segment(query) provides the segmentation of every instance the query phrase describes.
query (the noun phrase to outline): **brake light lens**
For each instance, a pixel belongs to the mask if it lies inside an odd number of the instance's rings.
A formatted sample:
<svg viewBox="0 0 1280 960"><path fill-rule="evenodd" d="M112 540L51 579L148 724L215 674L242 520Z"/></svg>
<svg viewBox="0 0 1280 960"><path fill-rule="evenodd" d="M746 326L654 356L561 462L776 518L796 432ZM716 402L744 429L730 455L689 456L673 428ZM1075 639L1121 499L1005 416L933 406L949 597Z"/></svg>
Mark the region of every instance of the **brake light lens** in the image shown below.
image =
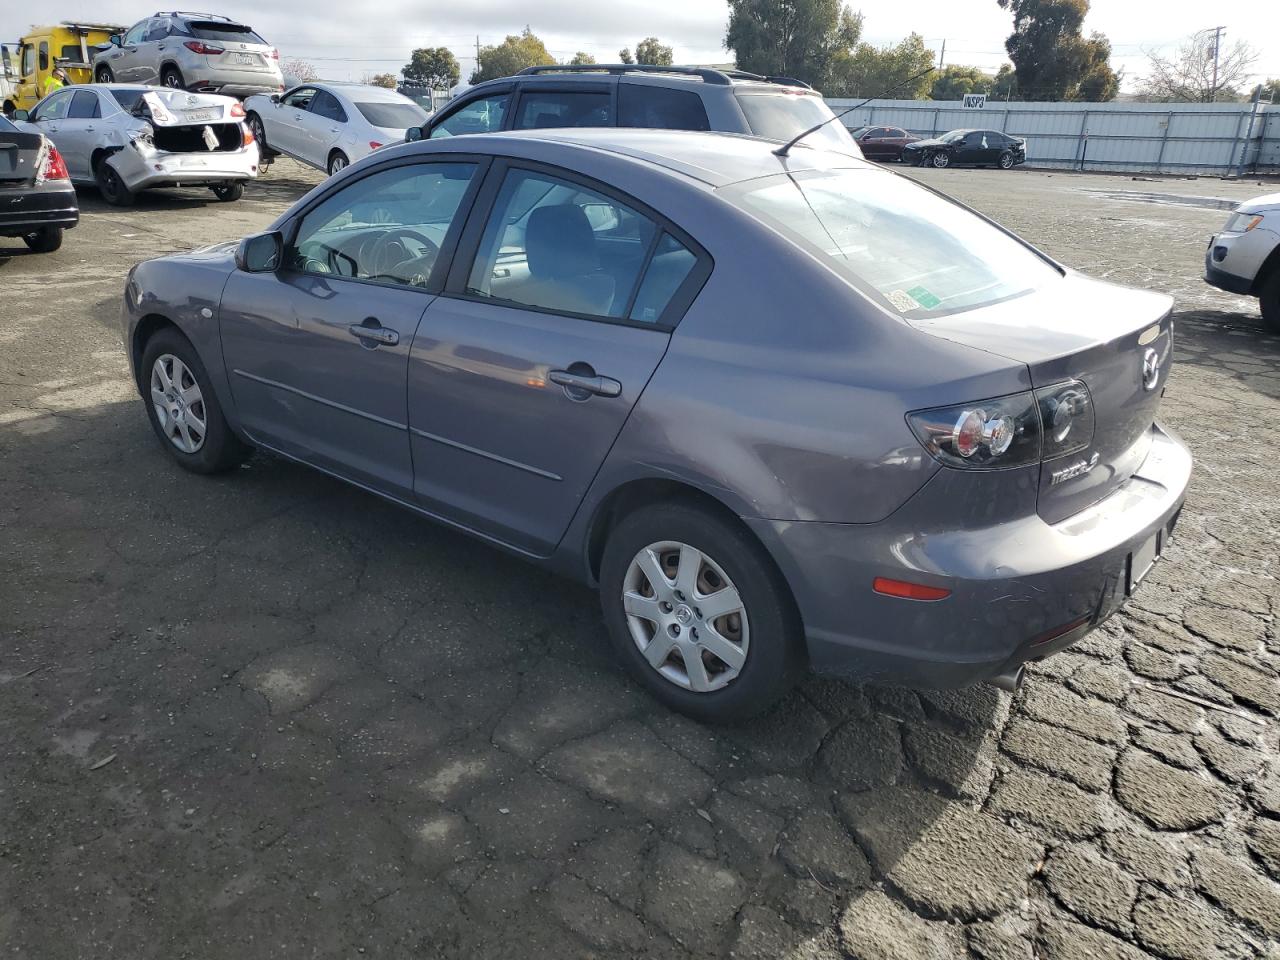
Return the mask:
<svg viewBox="0 0 1280 960"><path fill-rule="evenodd" d="M278 49L272 48L271 55L272 59L279 60L280 58Z"/></svg>
<svg viewBox="0 0 1280 960"><path fill-rule="evenodd" d="M220 55L224 53L226 49L211 45L197 40L184 41L184 47L198 54L205 55Z"/></svg>
<svg viewBox="0 0 1280 960"><path fill-rule="evenodd" d="M1037 390L1036 395L1043 427L1043 460L1050 460L1086 449L1092 444L1096 423L1091 397L1085 383L1074 380Z"/></svg>
<svg viewBox="0 0 1280 960"><path fill-rule="evenodd" d="M229 113L230 117L235 118L244 118L246 114L244 107L240 102L236 102L231 107Z"/></svg>
<svg viewBox="0 0 1280 960"><path fill-rule="evenodd" d="M883 577L878 577L873 580L873 590L878 594L904 599L923 601L938 601L946 598L951 595L951 590L944 588Z"/></svg>
<svg viewBox="0 0 1280 960"><path fill-rule="evenodd" d="M376 150L383 146L382 142L374 141L369 141L368 143L370 150Z"/></svg>
<svg viewBox="0 0 1280 960"><path fill-rule="evenodd" d="M56 148L50 143L49 148L37 178L37 182L64 180L69 180L69 173L63 158Z"/></svg>
<svg viewBox="0 0 1280 960"><path fill-rule="evenodd" d="M933 457L949 467L1005 468L1038 462L1041 451L1040 420L1033 393L1027 392L970 404L924 410L908 414L908 423L916 436Z"/></svg>
<svg viewBox="0 0 1280 960"><path fill-rule="evenodd" d="M251 129L247 126L242 125L242 146L246 147L255 142L255 138Z"/></svg>

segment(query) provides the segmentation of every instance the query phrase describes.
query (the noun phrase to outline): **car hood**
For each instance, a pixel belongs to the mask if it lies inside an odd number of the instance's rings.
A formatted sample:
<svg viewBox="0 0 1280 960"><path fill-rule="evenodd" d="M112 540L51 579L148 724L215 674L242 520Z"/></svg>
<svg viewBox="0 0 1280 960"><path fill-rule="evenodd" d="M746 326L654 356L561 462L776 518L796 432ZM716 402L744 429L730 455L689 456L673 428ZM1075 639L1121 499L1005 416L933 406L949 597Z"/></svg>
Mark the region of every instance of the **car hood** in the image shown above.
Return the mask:
<svg viewBox="0 0 1280 960"><path fill-rule="evenodd" d="M934 137L929 139L920 139L907 143L905 148L922 148L947 145L941 140Z"/></svg>
<svg viewBox="0 0 1280 960"><path fill-rule="evenodd" d="M1240 204L1235 211L1241 213L1255 213L1280 207L1280 192L1257 197Z"/></svg>

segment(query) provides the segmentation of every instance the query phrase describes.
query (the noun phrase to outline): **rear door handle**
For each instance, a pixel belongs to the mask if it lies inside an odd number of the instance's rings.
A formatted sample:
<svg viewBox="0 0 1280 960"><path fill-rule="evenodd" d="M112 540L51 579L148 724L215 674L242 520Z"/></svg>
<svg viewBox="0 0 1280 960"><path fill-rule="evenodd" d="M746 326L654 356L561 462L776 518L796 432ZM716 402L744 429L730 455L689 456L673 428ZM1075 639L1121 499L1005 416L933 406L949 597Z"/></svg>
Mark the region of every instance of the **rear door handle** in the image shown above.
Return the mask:
<svg viewBox="0 0 1280 960"><path fill-rule="evenodd" d="M359 324L351 324L348 328L349 333L362 341L373 341L373 347L380 344L391 346L398 345L400 338L398 332L393 329L383 327L376 318L371 317Z"/></svg>
<svg viewBox="0 0 1280 960"><path fill-rule="evenodd" d="M564 387L572 399L586 399L586 395L598 395L604 397L615 398L621 395L622 387L620 382L608 377L578 374L563 370L551 370L547 376L552 382Z"/></svg>

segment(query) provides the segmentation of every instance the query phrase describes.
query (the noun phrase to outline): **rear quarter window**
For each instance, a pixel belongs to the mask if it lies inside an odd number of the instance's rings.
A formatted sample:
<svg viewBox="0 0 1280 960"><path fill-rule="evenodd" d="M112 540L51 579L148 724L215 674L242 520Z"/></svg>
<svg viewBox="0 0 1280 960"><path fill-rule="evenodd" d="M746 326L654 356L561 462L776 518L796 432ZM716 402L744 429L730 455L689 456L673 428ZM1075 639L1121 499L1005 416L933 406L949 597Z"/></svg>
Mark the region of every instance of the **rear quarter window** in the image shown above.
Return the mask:
<svg viewBox="0 0 1280 960"><path fill-rule="evenodd" d="M700 95L693 91L650 85L624 83L619 86L619 126L646 128L700 131L708 131L710 126L707 114Z"/></svg>

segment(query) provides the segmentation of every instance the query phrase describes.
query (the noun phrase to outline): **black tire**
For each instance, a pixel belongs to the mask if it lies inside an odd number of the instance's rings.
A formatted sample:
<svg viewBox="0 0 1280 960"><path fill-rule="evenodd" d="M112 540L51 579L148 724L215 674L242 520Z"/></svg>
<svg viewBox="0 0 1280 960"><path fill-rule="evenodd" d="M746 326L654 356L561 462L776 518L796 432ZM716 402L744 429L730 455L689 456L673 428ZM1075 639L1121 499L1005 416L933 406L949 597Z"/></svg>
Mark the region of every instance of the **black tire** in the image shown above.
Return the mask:
<svg viewBox="0 0 1280 960"><path fill-rule="evenodd" d="M951 162L950 155L944 151L939 151L932 154L930 161L933 168L942 169L949 167Z"/></svg>
<svg viewBox="0 0 1280 960"><path fill-rule="evenodd" d="M1259 300L1261 313L1264 325L1271 333L1280 335L1280 269L1272 269L1270 274L1259 287Z"/></svg>
<svg viewBox="0 0 1280 960"><path fill-rule="evenodd" d="M164 449L185 469L202 474L214 474L235 468L251 455L252 449L232 433L224 417L210 378L195 348L177 328L167 327L154 334L146 343L139 372L144 405L153 430ZM150 396L151 375L157 360L166 355L177 357L187 367L199 388L202 398L206 429L202 445L191 454L179 449L166 434Z"/></svg>
<svg viewBox="0 0 1280 960"><path fill-rule="evenodd" d="M1012 169L1015 164L1015 158L1011 151L1005 151L1001 153L998 163L1001 169L1006 170Z"/></svg>
<svg viewBox="0 0 1280 960"><path fill-rule="evenodd" d="M106 65L100 65L95 72L95 83L108 84L114 82L114 74L110 67Z"/></svg>
<svg viewBox="0 0 1280 960"><path fill-rule="evenodd" d="M246 118L246 122L259 148L261 161L267 162L276 155L270 148L266 138L265 127L260 118L255 112L250 112Z"/></svg>
<svg viewBox="0 0 1280 960"><path fill-rule="evenodd" d="M805 661L802 625L791 592L768 554L742 525L692 503L673 501L646 506L625 517L610 533L601 563L600 592L604 617L614 649L634 678L664 705L687 715L704 721L736 721L764 712L791 688L802 673ZM746 658L737 676L720 689L707 692L693 692L666 678L647 662L631 633L623 605L624 585L633 559L646 547L664 541L676 541L697 548L723 570L741 597L749 627Z"/></svg>
<svg viewBox="0 0 1280 960"><path fill-rule="evenodd" d="M244 186L242 182L233 182L233 183L217 185L211 188L218 200L224 202L234 202L240 200L243 194Z"/></svg>
<svg viewBox="0 0 1280 960"><path fill-rule="evenodd" d="M110 205L122 207L128 207L134 204L136 196L125 184L105 157L98 164L95 171L95 179L102 198Z"/></svg>
<svg viewBox="0 0 1280 960"><path fill-rule="evenodd" d="M334 151L328 159L327 166L327 175L332 176L344 169L350 162L346 155L340 151Z"/></svg>
<svg viewBox="0 0 1280 960"><path fill-rule="evenodd" d="M173 89L186 89L185 81L180 70L175 66L169 65L162 68L160 79L161 86Z"/></svg>
<svg viewBox="0 0 1280 960"><path fill-rule="evenodd" d="M62 227L43 227L23 237L24 242L31 251L37 253L52 253L62 246L64 230Z"/></svg>

